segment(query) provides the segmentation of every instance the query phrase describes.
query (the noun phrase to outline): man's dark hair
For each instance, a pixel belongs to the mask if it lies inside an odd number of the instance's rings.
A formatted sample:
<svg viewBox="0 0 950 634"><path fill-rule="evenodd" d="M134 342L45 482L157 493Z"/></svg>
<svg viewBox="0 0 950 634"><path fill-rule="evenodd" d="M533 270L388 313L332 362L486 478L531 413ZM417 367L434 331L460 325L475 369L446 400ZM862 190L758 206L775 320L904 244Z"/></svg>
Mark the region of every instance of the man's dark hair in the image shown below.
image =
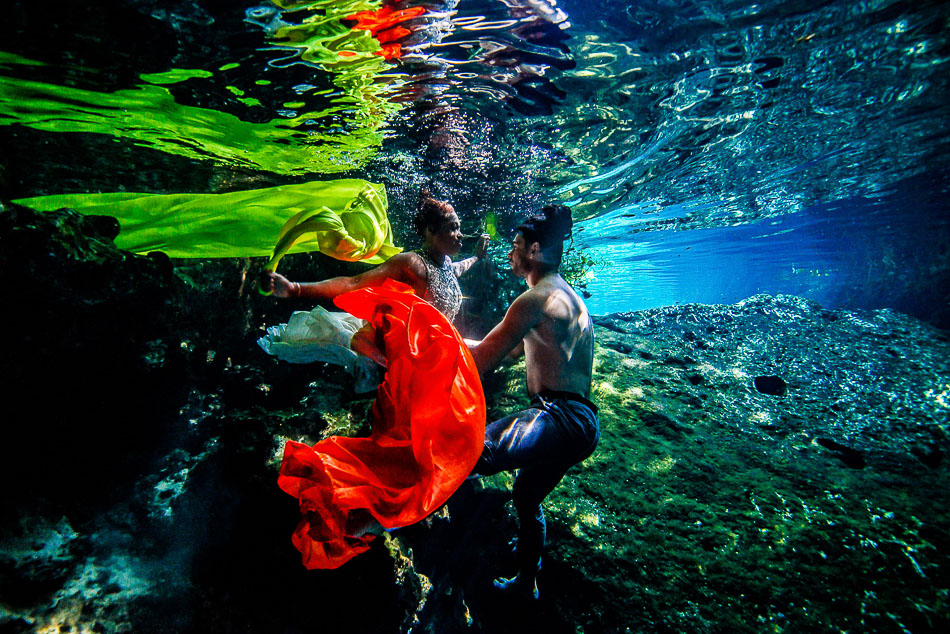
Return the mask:
<svg viewBox="0 0 950 634"><path fill-rule="evenodd" d="M454 210L448 202L438 200L432 197L428 189L423 188L420 192L416 213L413 218L413 226L416 232L421 238L425 239L425 231L427 228L434 233L438 228L443 218Z"/></svg>
<svg viewBox="0 0 950 634"><path fill-rule="evenodd" d="M559 204L546 205L540 212L529 214L517 229L523 236L527 245L538 242L542 250L556 255L559 260L563 250L563 242L572 234L573 220L570 208Z"/></svg>

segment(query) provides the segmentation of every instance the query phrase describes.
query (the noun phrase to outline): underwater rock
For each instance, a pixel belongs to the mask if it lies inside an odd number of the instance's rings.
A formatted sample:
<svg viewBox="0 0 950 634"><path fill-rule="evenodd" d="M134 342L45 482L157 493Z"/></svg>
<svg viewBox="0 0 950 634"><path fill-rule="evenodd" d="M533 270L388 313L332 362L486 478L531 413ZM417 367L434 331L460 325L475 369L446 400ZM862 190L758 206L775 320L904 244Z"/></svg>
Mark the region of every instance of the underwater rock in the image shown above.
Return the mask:
<svg viewBox="0 0 950 634"><path fill-rule="evenodd" d="M830 450L847 466L856 469L863 469L866 465L866 461L860 452L832 440L825 438L816 438L817 444Z"/></svg>
<svg viewBox="0 0 950 634"><path fill-rule="evenodd" d="M744 433L797 434L824 438L854 449L882 468L915 469L921 465L919 446L927 446L937 437L936 448L947 442L943 420L949 367L943 356L950 357L950 347L944 333L914 318L891 311L830 311L799 297L758 295L732 306L694 304L597 317L596 323L605 328L597 343L609 349L621 344L642 350L639 363L629 359L623 364L649 399L656 393L651 386L691 394L703 400L703 414ZM793 384L797 402L769 397L786 395ZM700 339L681 333L702 331L705 347L695 345ZM663 399L666 408L674 407L672 400ZM782 367L782 377L773 371Z"/></svg>
<svg viewBox="0 0 950 634"><path fill-rule="evenodd" d="M668 437L674 437L681 436L685 433L689 433L691 430L663 413L649 410L640 410L635 413L641 422L648 427L655 433Z"/></svg>
<svg viewBox="0 0 950 634"><path fill-rule="evenodd" d="M945 457L945 453L940 447L933 444L928 444L914 447L912 451L915 456L926 466L932 468L936 468L941 465Z"/></svg>
<svg viewBox="0 0 950 634"><path fill-rule="evenodd" d="M631 346L622 342L612 342L607 346L623 354L630 354L633 350Z"/></svg>
<svg viewBox="0 0 950 634"><path fill-rule="evenodd" d="M543 597L557 594L556 604L542 611L551 626L589 631L704 631L819 630L828 627L888 630L898 621L908 630L947 627L948 615L935 616L942 603L939 576L948 564L950 494L945 487L950 379L950 345L946 333L896 311L830 311L799 297L757 295L735 305L686 305L596 317L598 345L592 398L600 407L602 434L599 449L566 477L545 502L550 539L540 583ZM794 390L795 398L776 398L783 387ZM671 433L673 420L689 434ZM642 352L632 356L618 351L628 348Z"/></svg>
<svg viewBox="0 0 950 634"><path fill-rule="evenodd" d="M16 609L35 607L43 608L50 595L58 591L72 574L79 562L84 548L83 540L73 529L65 517L55 521L42 517L25 516L20 518L20 526L14 531L6 531L0 544L0 594L3 598L3 603Z"/></svg>
<svg viewBox="0 0 950 634"><path fill-rule="evenodd" d="M0 380L6 388L5 419L0 460L5 489L13 504L29 500L38 492L72 502L79 511L89 500L109 497L125 474L133 472L162 429L151 425L165 412L178 382L173 344L168 343L172 266L164 256L140 257L114 248L115 225L104 218L86 217L67 209L42 214L14 206L0 214L0 283L11 301L0 317L3 332L7 334L0 366ZM69 464L69 478L61 477L60 468Z"/></svg>
<svg viewBox="0 0 950 634"><path fill-rule="evenodd" d="M786 393L787 385L785 381L780 376L758 376L753 379L753 383L757 391L763 394L778 396L782 396Z"/></svg>

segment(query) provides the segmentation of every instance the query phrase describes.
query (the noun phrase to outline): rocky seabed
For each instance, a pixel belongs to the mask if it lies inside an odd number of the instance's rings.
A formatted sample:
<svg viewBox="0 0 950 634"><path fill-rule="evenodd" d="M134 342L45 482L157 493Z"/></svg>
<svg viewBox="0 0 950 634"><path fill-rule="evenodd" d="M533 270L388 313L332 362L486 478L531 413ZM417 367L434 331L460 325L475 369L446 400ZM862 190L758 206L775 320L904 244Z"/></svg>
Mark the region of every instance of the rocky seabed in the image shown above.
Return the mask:
<svg viewBox="0 0 950 634"><path fill-rule="evenodd" d="M491 578L515 572L510 542L517 522L508 499L510 475L468 481L441 510L420 524L384 534L370 551L334 571L305 571L289 540L298 516L296 501L276 488L277 466L286 440L313 442L332 434L367 434L371 398L355 393L346 375L322 364L291 366L264 355L254 343L262 331L294 310L257 295L252 282L262 263L251 261L179 261L121 253L111 242L117 227L64 210L43 215L14 207L0 214L0 277L7 292L2 382L9 387L3 431L4 509L0 546L0 632L303 632L339 629L355 632L654 632L939 632L948 626L948 426L950 406L950 335L894 311L831 311L799 297L758 295L734 305L687 305L598 317L593 399L601 408L602 439L596 452L570 472L545 503L549 532L536 605L505 601L492 593ZM500 370L484 381L491 417L524 405L523 365Z"/></svg>

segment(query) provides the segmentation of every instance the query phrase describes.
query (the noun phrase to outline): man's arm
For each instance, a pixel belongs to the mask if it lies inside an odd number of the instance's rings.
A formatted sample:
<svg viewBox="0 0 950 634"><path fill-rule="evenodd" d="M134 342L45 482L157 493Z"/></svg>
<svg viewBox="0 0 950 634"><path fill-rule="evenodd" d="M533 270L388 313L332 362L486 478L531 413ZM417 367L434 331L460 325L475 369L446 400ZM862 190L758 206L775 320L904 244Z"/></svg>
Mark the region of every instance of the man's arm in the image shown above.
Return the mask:
<svg viewBox="0 0 950 634"><path fill-rule="evenodd" d="M517 298L509 308L503 320L480 342L473 342L469 345L480 374L497 367L510 353L520 348L523 352L523 340L530 330L541 322L543 316L541 300L529 291Z"/></svg>

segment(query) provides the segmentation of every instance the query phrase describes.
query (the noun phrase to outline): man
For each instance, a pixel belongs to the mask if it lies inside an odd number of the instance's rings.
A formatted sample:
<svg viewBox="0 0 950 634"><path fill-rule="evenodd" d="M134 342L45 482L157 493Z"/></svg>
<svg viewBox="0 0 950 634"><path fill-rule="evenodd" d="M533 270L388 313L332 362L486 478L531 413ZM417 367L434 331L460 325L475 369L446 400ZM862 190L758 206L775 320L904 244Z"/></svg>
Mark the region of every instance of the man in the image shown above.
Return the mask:
<svg viewBox="0 0 950 634"><path fill-rule="evenodd" d="M513 501L519 517L520 527L516 551L520 572L511 579L495 579L495 586L507 593L538 599L537 578L546 530L541 502L556 486L570 467L591 454L599 439L597 408L588 400L593 363L593 324L584 302L558 272L563 250L563 240L571 234L572 222L569 208L551 204L519 226L509 257L512 271L526 280L529 288L512 303L502 321L481 342L469 342L478 370L483 373L497 366L507 357L525 354L527 387L531 400L530 408L498 420L486 428L485 446L474 473L487 475L506 470L519 469L513 488Z"/></svg>

